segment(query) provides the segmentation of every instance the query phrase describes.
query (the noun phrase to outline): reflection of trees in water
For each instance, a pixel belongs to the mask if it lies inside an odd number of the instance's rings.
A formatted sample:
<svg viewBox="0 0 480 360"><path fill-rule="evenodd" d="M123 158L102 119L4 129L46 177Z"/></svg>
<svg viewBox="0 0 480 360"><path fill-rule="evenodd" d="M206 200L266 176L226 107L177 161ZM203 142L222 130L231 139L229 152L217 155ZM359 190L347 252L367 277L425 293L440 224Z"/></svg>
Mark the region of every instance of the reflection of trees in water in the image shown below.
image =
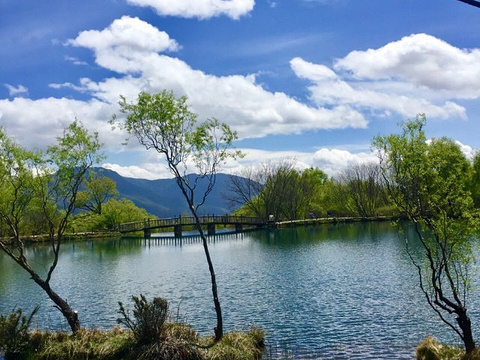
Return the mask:
<svg viewBox="0 0 480 360"><path fill-rule="evenodd" d="M106 239L90 239L71 241L67 241L62 244L62 253L60 256L60 260L73 257L81 257L85 255L95 254L98 259L113 259L123 256L131 255L142 251L142 243L143 239L123 238L108 238ZM25 248L25 252L27 259L32 262L33 267L39 271L46 271L54 256L51 246L47 243L37 243L29 245ZM0 260L4 257L0 255Z"/></svg>
<svg viewBox="0 0 480 360"><path fill-rule="evenodd" d="M278 229L272 229L254 232L251 233L252 239L261 243L279 246L295 246L301 244L314 243L321 241L379 241L388 234L395 234L397 231L388 220L380 222L366 222L321 224L313 226L298 226L290 228Z"/></svg>

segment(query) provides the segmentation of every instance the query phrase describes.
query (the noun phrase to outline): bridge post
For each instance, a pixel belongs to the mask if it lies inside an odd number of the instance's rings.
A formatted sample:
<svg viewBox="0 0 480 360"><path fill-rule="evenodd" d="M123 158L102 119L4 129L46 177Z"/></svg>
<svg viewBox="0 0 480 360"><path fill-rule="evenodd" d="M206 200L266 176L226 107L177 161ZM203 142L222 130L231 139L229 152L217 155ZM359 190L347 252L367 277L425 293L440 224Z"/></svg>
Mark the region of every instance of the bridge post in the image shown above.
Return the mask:
<svg viewBox="0 0 480 360"><path fill-rule="evenodd" d="M235 230L236 232L240 232L243 231L243 224L241 223L235 223Z"/></svg>
<svg viewBox="0 0 480 360"><path fill-rule="evenodd" d="M177 237L182 237L182 225L180 224L174 226L174 236Z"/></svg>
<svg viewBox="0 0 480 360"><path fill-rule="evenodd" d="M145 228L144 231L144 238L147 239L151 237L151 229L149 228Z"/></svg>
<svg viewBox="0 0 480 360"><path fill-rule="evenodd" d="M216 228L215 227L215 223L208 223L207 225L207 229L208 235L215 235Z"/></svg>

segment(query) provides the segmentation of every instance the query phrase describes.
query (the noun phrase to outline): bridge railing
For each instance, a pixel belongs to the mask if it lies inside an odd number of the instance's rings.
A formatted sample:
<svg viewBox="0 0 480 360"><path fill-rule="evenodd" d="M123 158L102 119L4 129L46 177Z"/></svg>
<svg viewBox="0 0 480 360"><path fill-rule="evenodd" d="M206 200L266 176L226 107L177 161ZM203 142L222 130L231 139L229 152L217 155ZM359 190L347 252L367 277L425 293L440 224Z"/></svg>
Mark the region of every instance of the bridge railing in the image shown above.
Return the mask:
<svg viewBox="0 0 480 360"><path fill-rule="evenodd" d="M139 221L119 224L118 229L119 232L132 232L150 229L172 227L179 225L186 226L196 224L194 216L179 216L179 217L148 219L143 221ZM206 224L210 223L230 225L231 224L260 225L265 224L264 219L256 217L224 215L201 215L199 218L201 224Z"/></svg>

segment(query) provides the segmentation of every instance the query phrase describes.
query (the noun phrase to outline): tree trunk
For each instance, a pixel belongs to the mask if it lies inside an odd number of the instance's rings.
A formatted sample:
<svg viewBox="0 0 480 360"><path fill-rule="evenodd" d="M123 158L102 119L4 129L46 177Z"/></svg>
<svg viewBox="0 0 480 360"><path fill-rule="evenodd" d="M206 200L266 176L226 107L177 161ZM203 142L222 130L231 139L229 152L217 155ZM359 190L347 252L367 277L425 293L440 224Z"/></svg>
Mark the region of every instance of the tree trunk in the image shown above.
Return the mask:
<svg viewBox="0 0 480 360"><path fill-rule="evenodd" d="M208 265L211 278L212 292L214 304L217 320L217 325L214 330L215 334L215 343L221 340L223 336L223 320L220 302L219 301L216 281L216 277L213 265L209 251L207 240L204 233L199 219L196 211L192 211L196 221L196 225L201 237Z"/></svg>
<svg viewBox="0 0 480 360"><path fill-rule="evenodd" d="M471 321L466 313L466 309L462 309L459 311L457 311L457 315L458 315L456 319L459 326L461 330L463 335L462 339L464 343L466 354L471 353L475 348L475 343L473 337L471 326Z"/></svg>
<svg viewBox="0 0 480 360"><path fill-rule="evenodd" d="M77 312L73 310L67 302L54 291L51 288L49 283L43 280L35 274L32 278L47 294L51 300L55 303L55 307L60 310L60 311L67 321L71 329L72 333L76 333L80 328L80 324Z"/></svg>

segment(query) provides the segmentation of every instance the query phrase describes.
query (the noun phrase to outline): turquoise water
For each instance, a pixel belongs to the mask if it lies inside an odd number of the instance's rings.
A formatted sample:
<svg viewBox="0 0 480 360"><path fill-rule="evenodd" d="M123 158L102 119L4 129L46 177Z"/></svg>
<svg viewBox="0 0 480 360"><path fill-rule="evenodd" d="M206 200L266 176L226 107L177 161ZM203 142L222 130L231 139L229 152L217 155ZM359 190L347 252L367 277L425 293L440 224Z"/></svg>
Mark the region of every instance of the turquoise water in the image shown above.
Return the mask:
<svg viewBox="0 0 480 360"><path fill-rule="evenodd" d="M221 235L211 239L210 248L216 271L226 330L242 330L254 325L266 330L268 343L273 353L288 351L294 359L412 359L415 346L428 335L433 335L445 341L458 343L452 331L448 330L427 305L418 287L417 274L406 252L404 238L387 222L327 225L268 231L254 231L241 234ZM202 334L212 334L216 322L207 267L201 243L192 238L181 241L122 239L89 240L65 244L52 285L78 312L83 326L109 328L116 324L118 300L130 305L130 295L162 296L169 301L173 317L189 323ZM42 329L68 329L66 323L50 301L19 267L4 255L0 253L0 313L6 313L18 306L30 311L37 303L42 307L33 324ZM28 256L38 271L46 272L50 253L48 246L28 247ZM470 314L476 327L479 313L471 310L480 306L476 292L472 297ZM420 256L422 251L412 238L411 243L414 256Z"/></svg>

